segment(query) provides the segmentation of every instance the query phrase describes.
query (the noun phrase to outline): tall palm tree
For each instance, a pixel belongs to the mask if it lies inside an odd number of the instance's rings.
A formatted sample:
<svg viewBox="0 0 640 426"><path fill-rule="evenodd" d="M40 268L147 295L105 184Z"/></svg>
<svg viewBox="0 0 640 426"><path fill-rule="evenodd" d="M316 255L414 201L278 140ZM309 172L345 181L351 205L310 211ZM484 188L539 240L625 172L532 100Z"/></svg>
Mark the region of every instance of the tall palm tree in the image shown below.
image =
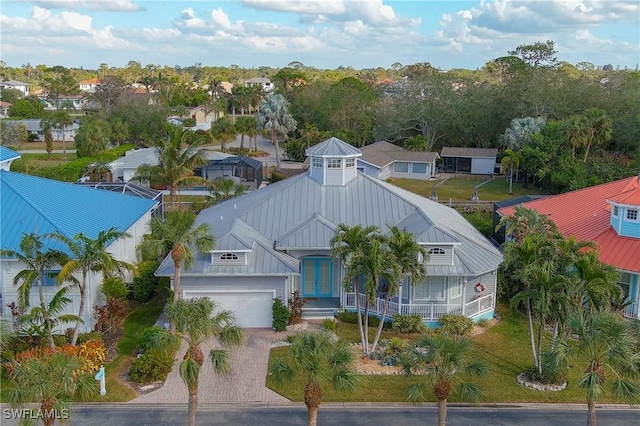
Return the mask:
<svg viewBox="0 0 640 426"><path fill-rule="evenodd" d="M576 149L584 147L586 143L587 134L586 131L585 120L583 116L573 115L564 121L565 127L566 136L572 147L572 158L576 159L575 158Z"/></svg>
<svg viewBox="0 0 640 426"><path fill-rule="evenodd" d="M357 374L352 368L354 357L353 351L346 343L335 340L332 336L325 332L321 333L302 332L293 336L289 349L291 356L291 364L281 359L272 364L269 371L276 384L281 384L287 381L291 381L298 373L302 375L306 384L304 390L304 401L308 411L308 426L316 426L318 411L323 399L322 385L328 382L332 384L333 388L339 391L353 391L357 385Z"/></svg>
<svg viewBox="0 0 640 426"><path fill-rule="evenodd" d="M159 165L141 165L136 171L134 179L168 186L171 204L174 208L177 197L179 186L184 184L209 186L209 180L195 175L193 169L206 164L206 159L200 145L203 140L190 130L177 126L169 126L169 134L166 140L158 143L155 147L159 161Z"/></svg>
<svg viewBox="0 0 640 426"><path fill-rule="evenodd" d="M411 284L414 285L422 280L426 274L425 264L428 260L429 255L425 248L417 243L414 234L400 229L397 225L389 227L390 234L387 241L390 254L390 258L388 262L390 273L392 279L389 281L380 322L370 352L374 352L379 341L390 302L392 297L398 294L401 281L408 277Z"/></svg>
<svg viewBox="0 0 640 426"><path fill-rule="evenodd" d="M220 142L222 152L226 152L226 143L230 141L235 140L237 133L236 127L232 121L225 117L224 117L217 120L211 124L211 128L210 130L211 134L216 140Z"/></svg>
<svg viewBox="0 0 640 426"><path fill-rule="evenodd" d="M58 277L59 282L67 281L73 274L80 273L81 278L78 284L80 295L78 318L83 318L86 301L89 274L100 274L106 276L114 272L121 274L126 270L132 270L133 266L126 262L118 260L106 250L110 245L119 240L129 238L130 235L115 228L99 231L97 238L91 238L81 232L70 238L60 233L47 234L47 237L61 242L67 246L70 259L63 265ZM76 324L71 342L72 346L76 344L80 328L81 319Z"/></svg>
<svg viewBox="0 0 640 426"><path fill-rule="evenodd" d="M502 158L501 163L503 168L509 168L510 172L509 185L509 194L513 195L513 187L514 171L514 167L516 170L516 179L517 177L517 169L519 168L522 158L522 156L520 152L507 149L505 152L505 156Z"/></svg>
<svg viewBox="0 0 640 426"><path fill-rule="evenodd" d="M463 336L451 336L446 335L424 335L410 352L400 357L400 363L406 375L419 374L421 381L410 386L407 390L407 399L414 402L425 401L429 392L433 390L437 399L438 426L446 426L447 402L451 395L458 395L461 399L473 403L478 403L482 396L481 391L477 385L463 379L463 374L467 376L481 376L487 373L487 369L483 362L474 358L472 342ZM453 388L457 381L457 387Z"/></svg>
<svg viewBox="0 0 640 426"><path fill-rule="evenodd" d="M148 258L158 258L170 253L174 264L174 275L173 282L174 290L173 301L181 299L181 288L180 283L182 267L188 268L193 265L195 258L194 248L201 252L211 251L215 245L215 240L210 232L209 225L205 223L195 224L196 215L188 211L171 211L166 213L164 218L153 217L150 224L151 232L147 238L143 240L139 246L140 251ZM171 331L175 332L175 323L171 321Z"/></svg>
<svg viewBox="0 0 640 426"><path fill-rule="evenodd" d="M66 159L66 127L72 124L73 121L67 110L58 110L53 113L51 120L54 128L61 129L62 135L63 159Z"/></svg>
<svg viewBox="0 0 640 426"><path fill-rule="evenodd" d="M634 350L634 339L624 319L609 311L590 313L584 310L579 310L574 314L569 323L570 334L577 339L577 345L567 342L557 348L554 355L557 363L565 363L570 357L579 355L579 360L586 360L586 367L578 382L578 386L586 391L588 411L588 426L597 426L596 403L603 393L607 384L609 384L615 398L626 400L633 404L640 403L640 354Z"/></svg>
<svg viewBox="0 0 640 426"><path fill-rule="evenodd" d="M360 294L360 279L362 272L362 263L366 252L365 248L370 243L372 239L379 236L379 228L375 226L364 227L360 225L349 226L345 224L339 224L335 234L331 240L332 256L335 260L340 259L345 270L345 274L342 285L346 291L350 291L352 284L355 295L355 303L358 322L358 326L363 352L366 352L367 345L366 344L364 334L359 294Z"/></svg>
<svg viewBox="0 0 640 426"><path fill-rule="evenodd" d="M44 251L44 244L40 235L33 233L29 234L24 234L20 242L19 247L20 251L16 251L4 249L0 250L0 256L12 258L17 260L26 266L24 270L19 271L15 276L12 283L18 287L18 306L25 308L30 306L30 294L34 285L38 288L38 292L41 312L43 313L43 320L46 330L50 347L54 347L53 336L52 338L53 321L50 317L45 298L43 286L43 279L49 275L51 270L59 265L65 264L68 258L64 252L58 250L50 249Z"/></svg>
<svg viewBox="0 0 640 426"><path fill-rule="evenodd" d="M80 374L76 373L82 368L83 361L78 356L69 356L61 352L50 353L44 352L41 356L29 358L21 361L10 361L8 379L16 386L8 395L8 400L12 408L23 407L27 404L35 402L40 404L43 415L43 422L45 426L55 425L55 414L69 413L71 408L70 400L86 400L96 395L98 391L92 374Z"/></svg>
<svg viewBox="0 0 640 426"><path fill-rule="evenodd" d="M244 150L244 141L245 135L249 135L253 133L257 133L257 121L255 117L251 116L242 116L237 119L235 126L237 130L241 135L240 148Z"/></svg>
<svg viewBox="0 0 640 426"><path fill-rule="evenodd" d="M617 283L618 272L615 268L600 261L597 251L580 252L572 264L568 272L570 277L568 291L572 301L572 305L574 309L585 309L591 312L607 309L611 300L620 297L621 290Z"/></svg>
<svg viewBox="0 0 640 426"><path fill-rule="evenodd" d="M262 100L260 108L256 116L258 123L258 128L268 133L270 137L271 142L275 147L275 151L277 167L280 168L280 150L278 138L280 137L287 138L289 132L295 131L297 124L296 120L288 113L289 103L282 94L269 94Z"/></svg>
<svg viewBox="0 0 640 426"><path fill-rule="evenodd" d="M154 343L158 349L172 352L184 341L187 345L187 351L179 366L180 376L187 386L189 394L188 402L189 418L189 425L194 426L196 422L196 415L198 403L199 376L204 360L202 345L214 340L226 347L238 346L242 341L244 336L244 330L236 324L232 312L228 311L218 310L216 305L210 298L196 298L187 300L174 300L167 309L167 315L172 324L176 325L176 334L162 333ZM208 357L212 363L215 373L222 374L228 373L231 367L228 352L223 349L215 349L211 348Z"/></svg>
<svg viewBox="0 0 640 426"><path fill-rule="evenodd" d="M587 137L586 138L586 149L584 159L585 163L588 158L591 146L598 145L605 145L612 139L613 129L612 120L607 116L605 111L597 108L591 108L584 111L584 118Z"/></svg>

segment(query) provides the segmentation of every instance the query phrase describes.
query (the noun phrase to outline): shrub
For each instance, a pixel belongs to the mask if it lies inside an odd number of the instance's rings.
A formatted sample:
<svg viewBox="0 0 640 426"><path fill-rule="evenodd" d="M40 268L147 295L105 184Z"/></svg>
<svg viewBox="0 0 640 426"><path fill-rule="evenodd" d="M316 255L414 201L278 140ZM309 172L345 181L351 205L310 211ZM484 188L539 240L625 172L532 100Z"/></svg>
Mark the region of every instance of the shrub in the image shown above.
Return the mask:
<svg viewBox="0 0 640 426"><path fill-rule="evenodd" d="M270 182L273 183L283 180L286 178L286 175L283 173L275 171L273 171L271 175Z"/></svg>
<svg viewBox="0 0 640 426"><path fill-rule="evenodd" d="M113 298L120 299L127 297L128 291L127 285L120 277L114 276L116 277L109 277L104 280L101 286L101 290L104 295L108 300Z"/></svg>
<svg viewBox="0 0 640 426"><path fill-rule="evenodd" d="M299 324L303 322L302 314L302 310L303 306L306 302L300 295L300 291L296 290L292 294L288 301L290 314L289 321L289 325Z"/></svg>
<svg viewBox="0 0 640 426"><path fill-rule="evenodd" d="M447 334L460 335L465 335L472 331L474 325L472 320L466 316L453 314L446 314L441 317L439 321L442 326L443 332Z"/></svg>
<svg viewBox="0 0 640 426"><path fill-rule="evenodd" d="M183 127L188 128L196 126L197 123L195 119L191 118L185 118L182 123Z"/></svg>
<svg viewBox="0 0 640 426"><path fill-rule="evenodd" d="M344 311L336 313L336 317L337 319L343 322L353 324L357 324L357 313L353 311ZM373 315L369 315L369 320L368 322L369 326L376 327L381 323L379 318ZM386 318L384 328L388 328L390 324L390 318Z"/></svg>
<svg viewBox="0 0 640 426"><path fill-rule="evenodd" d="M336 323L335 319L330 318L327 318L323 319L323 328L328 331L335 332L337 327L337 323Z"/></svg>
<svg viewBox="0 0 640 426"><path fill-rule="evenodd" d="M76 343L79 345L86 342L91 340L96 341L103 342L103 337L101 333L97 332L93 331L95 332L83 333L79 334ZM70 335L69 338L69 342L71 338L72 337ZM74 333L72 331L71 335Z"/></svg>
<svg viewBox="0 0 640 426"><path fill-rule="evenodd" d="M288 308L284 304L282 300L278 298L274 298L272 306L272 317L273 319L272 324L273 330L278 332L285 331L287 326L289 322L290 313Z"/></svg>
<svg viewBox="0 0 640 426"><path fill-rule="evenodd" d="M61 346L67 344L67 339L65 335L53 335L53 341L55 346Z"/></svg>
<svg viewBox="0 0 640 426"><path fill-rule="evenodd" d="M108 299L105 305L94 305L94 320L96 318L95 331L106 333L118 329L127 312L127 306L126 301L119 299Z"/></svg>
<svg viewBox="0 0 640 426"><path fill-rule="evenodd" d="M142 354L132 362L129 372L129 379L134 382L143 384L158 381L164 381L169 372L171 371L173 363L173 354L152 349Z"/></svg>
<svg viewBox="0 0 640 426"><path fill-rule="evenodd" d="M398 337L393 337L389 339L384 339L380 341L380 350L378 355L378 359L380 360L383 365L395 365L400 356L409 348L409 341L405 339Z"/></svg>
<svg viewBox="0 0 640 426"><path fill-rule="evenodd" d="M481 319L477 321L477 325L484 328L485 326L486 328L489 324L489 319L485 318L481 318Z"/></svg>
<svg viewBox="0 0 640 426"><path fill-rule="evenodd" d="M140 353L144 353L153 348L154 340L160 333L164 333L166 331L162 327L158 326L152 326L152 327L145 329L142 333L139 340L139 349Z"/></svg>
<svg viewBox="0 0 640 426"><path fill-rule="evenodd" d="M156 261L143 261L138 264L137 273L133 280L134 300L144 303L149 301L156 295L159 279L153 275L160 263Z"/></svg>
<svg viewBox="0 0 640 426"><path fill-rule="evenodd" d="M420 333L424 332L426 327L423 323L421 316L416 314L406 315L394 314L392 318L392 324L391 328L395 331L399 333Z"/></svg>
<svg viewBox="0 0 640 426"><path fill-rule="evenodd" d="M18 363L28 359L39 358L58 352L63 353L67 356L78 356L82 362L82 367L76 372L81 373L93 373L98 371L100 365L104 364L106 357L106 349L102 341L92 340L74 346L66 344L56 347L53 352L49 347L35 348L16 353L14 358Z"/></svg>

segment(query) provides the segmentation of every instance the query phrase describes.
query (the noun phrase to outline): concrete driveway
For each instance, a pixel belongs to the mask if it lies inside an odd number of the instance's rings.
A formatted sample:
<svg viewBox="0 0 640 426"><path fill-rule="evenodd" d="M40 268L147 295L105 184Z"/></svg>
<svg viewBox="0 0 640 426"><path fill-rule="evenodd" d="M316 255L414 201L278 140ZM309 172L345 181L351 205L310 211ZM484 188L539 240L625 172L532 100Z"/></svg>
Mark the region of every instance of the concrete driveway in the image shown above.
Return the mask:
<svg viewBox="0 0 640 426"><path fill-rule="evenodd" d="M246 329L246 338L242 346L230 349L230 355L232 370L229 374L222 376L214 374L212 364L207 360L203 366L200 374L199 391L199 403L285 403L290 401L267 388L265 384L267 374L269 353L273 343L285 341L288 333L277 333L269 329ZM129 403L188 403L188 392L186 386L180 377L177 365L182 360L186 350L185 344L176 355L176 362L162 388L141 395ZM203 347L203 352L208 353L212 346L210 344Z"/></svg>

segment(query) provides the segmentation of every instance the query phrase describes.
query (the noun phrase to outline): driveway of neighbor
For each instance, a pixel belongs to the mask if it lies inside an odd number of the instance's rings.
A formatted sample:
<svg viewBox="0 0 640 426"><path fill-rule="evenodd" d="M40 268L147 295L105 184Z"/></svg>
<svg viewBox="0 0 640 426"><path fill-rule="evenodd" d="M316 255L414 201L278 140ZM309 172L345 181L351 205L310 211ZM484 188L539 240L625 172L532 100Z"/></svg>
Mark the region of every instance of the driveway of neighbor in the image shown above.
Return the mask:
<svg viewBox="0 0 640 426"><path fill-rule="evenodd" d="M285 341L288 333L277 333L269 329L247 329L245 341L242 346L230 349L231 372L226 375L215 375L211 363L207 358L201 370L199 385L199 403L287 403L288 399L267 388L265 384L267 374L269 353L273 343ZM186 386L180 377L177 366L182 359L186 351L185 344L176 355L176 361L162 388L139 396L129 403L187 403L188 393ZM203 344L203 352L208 353L212 346Z"/></svg>

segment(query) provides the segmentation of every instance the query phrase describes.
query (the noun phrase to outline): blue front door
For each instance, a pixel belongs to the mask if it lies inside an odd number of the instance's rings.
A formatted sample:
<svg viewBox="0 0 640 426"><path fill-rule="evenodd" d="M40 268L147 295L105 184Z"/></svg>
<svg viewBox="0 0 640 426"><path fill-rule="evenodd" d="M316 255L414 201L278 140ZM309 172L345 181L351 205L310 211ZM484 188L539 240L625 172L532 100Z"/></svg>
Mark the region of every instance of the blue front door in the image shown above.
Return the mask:
<svg viewBox="0 0 640 426"><path fill-rule="evenodd" d="M333 259L324 257L322 258L304 258L302 261L302 288L301 295L304 297L332 297Z"/></svg>

